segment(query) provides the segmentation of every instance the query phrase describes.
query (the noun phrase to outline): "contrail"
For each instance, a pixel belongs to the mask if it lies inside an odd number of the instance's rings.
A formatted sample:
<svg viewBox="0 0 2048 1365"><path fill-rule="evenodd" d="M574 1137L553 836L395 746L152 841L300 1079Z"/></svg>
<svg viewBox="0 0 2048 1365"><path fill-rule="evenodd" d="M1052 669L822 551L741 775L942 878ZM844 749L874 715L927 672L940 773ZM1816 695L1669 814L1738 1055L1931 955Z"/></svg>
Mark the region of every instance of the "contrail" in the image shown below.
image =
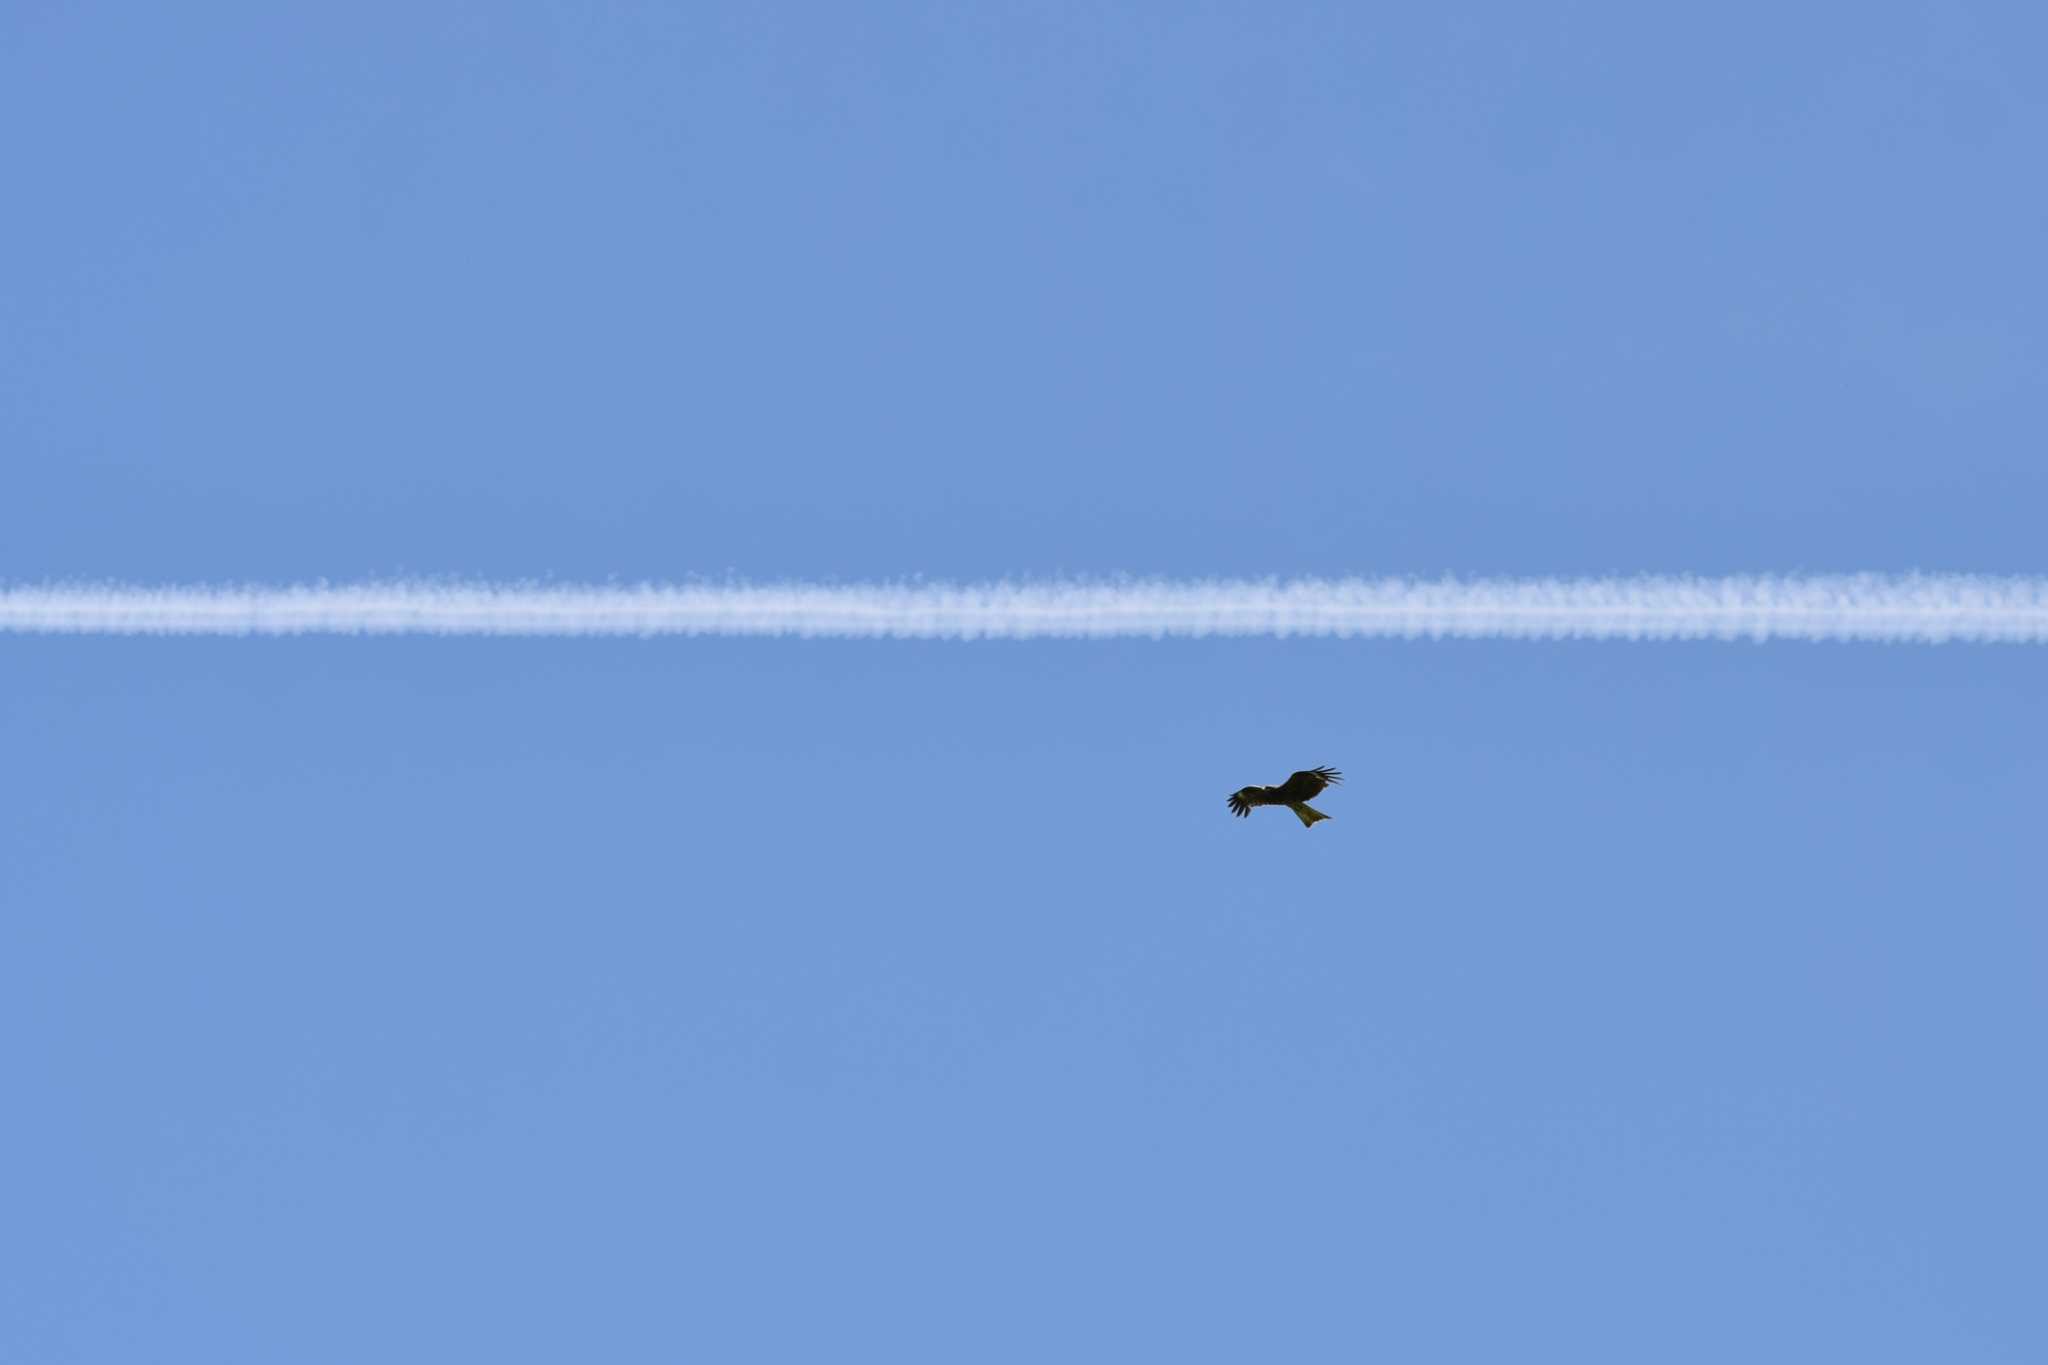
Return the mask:
<svg viewBox="0 0 2048 1365"><path fill-rule="evenodd" d="M0 587L0 634L141 635L739 636L939 640L1272 637L2048 643L2048 577L1858 574L1809 576L1575 578L1018 581L965 584L690 583L619 585L378 581L337 585L33 585Z"/></svg>

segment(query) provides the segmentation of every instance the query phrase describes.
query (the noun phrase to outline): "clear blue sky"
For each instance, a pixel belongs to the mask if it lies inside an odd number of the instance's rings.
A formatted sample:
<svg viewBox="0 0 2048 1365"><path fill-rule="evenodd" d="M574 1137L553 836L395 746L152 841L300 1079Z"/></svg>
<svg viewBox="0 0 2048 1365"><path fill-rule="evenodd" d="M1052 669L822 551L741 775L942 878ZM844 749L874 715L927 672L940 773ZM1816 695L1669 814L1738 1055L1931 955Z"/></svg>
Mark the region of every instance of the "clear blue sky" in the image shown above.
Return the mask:
<svg viewBox="0 0 2048 1365"><path fill-rule="evenodd" d="M2041 879L2048 653L2026 649L1226 642L995 644L0 639L0 1358L40 1362L986 1360L2040 1361L2048 947ZM1466 5L20 4L0 8L0 579L812 576L2044 569L2048 22L2035 4ZM1321 762L1349 773L1322 826L1225 814L1227 792Z"/></svg>

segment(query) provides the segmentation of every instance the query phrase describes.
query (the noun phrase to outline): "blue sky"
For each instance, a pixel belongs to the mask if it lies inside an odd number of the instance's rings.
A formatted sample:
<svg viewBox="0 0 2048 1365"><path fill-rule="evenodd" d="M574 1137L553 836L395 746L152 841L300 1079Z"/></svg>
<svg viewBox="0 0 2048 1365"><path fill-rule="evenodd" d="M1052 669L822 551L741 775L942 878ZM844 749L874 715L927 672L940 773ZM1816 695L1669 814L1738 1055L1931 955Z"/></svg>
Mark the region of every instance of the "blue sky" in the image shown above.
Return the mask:
<svg viewBox="0 0 2048 1365"><path fill-rule="evenodd" d="M1245 1358L2038 1360L2048 1349L2037 1302L2048 1105L2031 1081L2048 1016L2039 870L2043 656L2035 649L1276 641L1030 643L0 639L0 1074L8 1078L0 1356L45 1361ZM0 578L771 577L2043 570L2043 17L2016 5L1413 7L25 5L1 13ZM1321 762L1349 773L1320 827L1225 814L1227 792Z"/></svg>

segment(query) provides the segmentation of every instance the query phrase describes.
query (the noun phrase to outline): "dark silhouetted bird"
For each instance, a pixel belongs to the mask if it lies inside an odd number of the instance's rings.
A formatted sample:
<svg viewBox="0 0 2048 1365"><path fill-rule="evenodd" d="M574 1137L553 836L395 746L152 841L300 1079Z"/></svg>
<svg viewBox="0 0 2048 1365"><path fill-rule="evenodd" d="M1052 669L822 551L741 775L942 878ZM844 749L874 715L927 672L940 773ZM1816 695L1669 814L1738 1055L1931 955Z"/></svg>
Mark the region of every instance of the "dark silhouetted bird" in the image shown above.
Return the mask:
<svg viewBox="0 0 2048 1365"><path fill-rule="evenodd" d="M1295 773L1279 786L1248 786L1228 797L1228 805L1237 816L1246 817L1254 806L1285 805L1293 811L1306 827L1330 817L1308 805L1308 800L1321 794L1328 786L1341 782L1341 774L1332 768L1321 767Z"/></svg>

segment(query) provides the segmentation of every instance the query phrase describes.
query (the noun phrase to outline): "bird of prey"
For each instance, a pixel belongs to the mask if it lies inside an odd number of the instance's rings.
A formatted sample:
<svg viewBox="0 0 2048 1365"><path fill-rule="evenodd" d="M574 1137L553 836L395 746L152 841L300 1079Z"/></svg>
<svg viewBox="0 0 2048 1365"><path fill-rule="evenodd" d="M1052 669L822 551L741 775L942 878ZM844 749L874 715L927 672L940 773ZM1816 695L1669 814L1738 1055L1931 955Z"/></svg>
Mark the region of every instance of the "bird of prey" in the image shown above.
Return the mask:
<svg viewBox="0 0 2048 1365"><path fill-rule="evenodd" d="M1341 782L1341 774L1332 768L1320 767L1295 773L1279 786L1248 786L1228 797L1228 805L1238 817L1248 816L1253 806L1284 805L1291 809L1307 828L1330 816L1308 805L1308 800L1322 793L1328 786Z"/></svg>

